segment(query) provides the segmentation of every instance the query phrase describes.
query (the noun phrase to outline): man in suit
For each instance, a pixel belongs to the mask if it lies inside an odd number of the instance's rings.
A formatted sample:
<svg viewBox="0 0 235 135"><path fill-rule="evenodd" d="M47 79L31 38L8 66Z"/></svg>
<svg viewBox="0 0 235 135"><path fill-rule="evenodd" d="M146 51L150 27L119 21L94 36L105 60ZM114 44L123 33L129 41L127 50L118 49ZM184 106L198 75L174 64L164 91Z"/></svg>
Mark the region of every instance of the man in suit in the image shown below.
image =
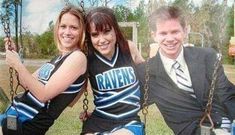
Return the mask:
<svg viewBox="0 0 235 135"><path fill-rule="evenodd" d="M152 31L151 33L155 40L159 45L159 49L156 55L150 59L148 63L146 62L138 66L137 68L140 78L144 81L145 72L149 75L149 79L148 104L155 103L162 114L166 123L173 131L177 135L195 135L200 134L199 124L202 117L203 117L208 99L209 91L212 80L212 76L214 69L214 64L217 59L217 55L216 51L210 48L183 47L183 43L186 36L186 22L179 8L175 7L161 7L150 15L150 27ZM223 129L223 134L229 134L230 125L232 120L235 119L235 86L226 78L222 65L220 65L217 74L218 75L215 88L212 105L211 116L215 128ZM149 67L149 71L147 72L146 67ZM219 130L214 130L215 134Z"/></svg>

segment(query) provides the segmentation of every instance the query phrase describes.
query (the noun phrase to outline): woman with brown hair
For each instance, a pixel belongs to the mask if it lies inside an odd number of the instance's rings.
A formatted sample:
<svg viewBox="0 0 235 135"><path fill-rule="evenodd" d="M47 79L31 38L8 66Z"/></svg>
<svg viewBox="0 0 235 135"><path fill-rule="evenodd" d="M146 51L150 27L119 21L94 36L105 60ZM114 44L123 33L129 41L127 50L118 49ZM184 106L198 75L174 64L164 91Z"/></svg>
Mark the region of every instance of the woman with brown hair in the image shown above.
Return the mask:
<svg viewBox="0 0 235 135"><path fill-rule="evenodd" d="M135 64L144 61L137 49L137 47L132 42L125 39L118 25L118 23L112 10L106 7L99 7L90 11L86 17L87 25L87 32L89 33L88 40L88 64L89 66L88 71L90 83L93 91L95 108L93 112L84 123L83 127L82 134L110 134L143 135L143 126L138 115L140 108L140 90L139 81L136 75Z"/></svg>
<svg viewBox="0 0 235 135"><path fill-rule="evenodd" d="M19 76L20 82L26 90L23 94L15 97L13 101L13 105L9 107L3 115L0 115L0 120L2 124L3 134L6 135L44 135L63 111L75 98L77 95L82 93L82 89L86 81L85 75L87 64L87 60L84 54L85 27L83 14L80 9L73 6L65 6L60 13L54 28L54 38L60 54L45 64L32 75L20 61L18 53L13 50L8 50L8 43L11 42L7 39L5 40L6 50L6 60L7 64L18 72ZM9 128L8 125L9 125L8 121L10 117L16 117L18 126Z"/></svg>

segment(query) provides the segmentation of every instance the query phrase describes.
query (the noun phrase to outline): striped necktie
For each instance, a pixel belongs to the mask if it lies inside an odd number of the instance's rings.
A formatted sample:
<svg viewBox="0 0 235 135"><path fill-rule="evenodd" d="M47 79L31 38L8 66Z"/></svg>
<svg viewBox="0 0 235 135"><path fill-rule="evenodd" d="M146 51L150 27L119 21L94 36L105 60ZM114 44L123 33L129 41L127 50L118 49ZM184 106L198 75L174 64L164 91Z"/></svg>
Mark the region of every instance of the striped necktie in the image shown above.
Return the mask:
<svg viewBox="0 0 235 135"><path fill-rule="evenodd" d="M188 77L186 76L184 72L181 68L179 63L176 61L175 62L172 66L172 67L174 70L176 74L177 85L179 88L184 90L189 94L194 97L196 97L194 93L194 91L192 87L192 83L190 82Z"/></svg>

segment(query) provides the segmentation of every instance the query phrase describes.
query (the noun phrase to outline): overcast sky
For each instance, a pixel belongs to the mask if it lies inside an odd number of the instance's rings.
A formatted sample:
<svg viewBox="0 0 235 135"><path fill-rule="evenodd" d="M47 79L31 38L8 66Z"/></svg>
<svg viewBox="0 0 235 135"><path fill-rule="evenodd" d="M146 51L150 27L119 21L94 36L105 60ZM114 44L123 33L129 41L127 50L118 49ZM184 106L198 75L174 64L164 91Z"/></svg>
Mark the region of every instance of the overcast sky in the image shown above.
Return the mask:
<svg viewBox="0 0 235 135"><path fill-rule="evenodd" d="M65 3L64 4L64 0L23 0L23 25L23 29L27 29L25 30L30 31L33 33L37 33L40 34L44 32L48 27L49 22L52 21L56 22L55 21L60 10L61 10ZM129 4L128 5L132 7L132 8L138 5L140 0L131 0ZM110 5L120 4L123 2L125 4L124 2L127 0L113 0L111 4ZM4 35L2 25L0 27L0 34L1 36ZM197 3L199 3L203 0L193 0ZM228 0L229 3L232 4L234 0ZM72 2L78 0L69 0ZM1 3L4 0L0 0Z"/></svg>

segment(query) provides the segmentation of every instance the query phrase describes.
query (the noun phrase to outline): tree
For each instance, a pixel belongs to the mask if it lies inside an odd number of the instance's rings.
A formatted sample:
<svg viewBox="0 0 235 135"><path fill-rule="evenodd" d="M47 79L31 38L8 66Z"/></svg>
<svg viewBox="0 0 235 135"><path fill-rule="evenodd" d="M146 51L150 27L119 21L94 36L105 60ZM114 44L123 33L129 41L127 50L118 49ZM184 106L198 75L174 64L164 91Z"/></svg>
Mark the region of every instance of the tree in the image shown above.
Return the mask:
<svg viewBox="0 0 235 135"><path fill-rule="evenodd" d="M5 45L4 47L3 37L0 37L0 52L6 51L5 50Z"/></svg>
<svg viewBox="0 0 235 135"><path fill-rule="evenodd" d="M234 23L234 13L235 15L234 10L234 5L228 9L228 16L227 25L226 32L225 32L227 35L229 39L225 41L227 41L225 44L224 49L223 47L224 54L225 54L229 53L228 52L229 45L230 43L229 44L230 37L234 37L234 26L235 28ZM234 59L233 57L229 57L229 55L225 55L224 55L224 59L227 60L224 62L229 63L231 63L232 64Z"/></svg>
<svg viewBox="0 0 235 135"><path fill-rule="evenodd" d="M133 16L131 10L126 7L122 5L118 5L113 8L113 9L118 22L124 22L131 21L131 16Z"/></svg>
<svg viewBox="0 0 235 135"><path fill-rule="evenodd" d="M133 15L131 11L131 10L126 7L122 5L118 5L113 8L114 12L115 15L118 22L129 22L133 21ZM121 28L122 31L127 39L132 40L132 28L124 27L126 28Z"/></svg>
<svg viewBox="0 0 235 135"><path fill-rule="evenodd" d="M146 8L147 10L147 6L148 5L144 4L144 0L141 0L138 7L134 11L134 21L139 22L138 35L138 42L141 43L143 44L141 45L148 45L150 41L150 33L148 25L148 18Z"/></svg>
<svg viewBox="0 0 235 135"><path fill-rule="evenodd" d="M40 35L34 35L29 31L25 28L24 29L23 36L22 34L23 39L23 43L24 57L31 58L47 58L55 55L56 50L56 46L54 45L53 30L54 26L53 21L50 21L48 24L48 26L47 31L43 33Z"/></svg>
<svg viewBox="0 0 235 135"><path fill-rule="evenodd" d="M101 1L101 5L107 7L108 5L112 0L99 0Z"/></svg>
<svg viewBox="0 0 235 135"><path fill-rule="evenodd" d="M28 58L28 57L32 58L34 57L36 58L39 53L38 54L36 43L35 45L34 36L30 31L25 31L22 36L23 38L23 46L24 58Z"/></svg>

